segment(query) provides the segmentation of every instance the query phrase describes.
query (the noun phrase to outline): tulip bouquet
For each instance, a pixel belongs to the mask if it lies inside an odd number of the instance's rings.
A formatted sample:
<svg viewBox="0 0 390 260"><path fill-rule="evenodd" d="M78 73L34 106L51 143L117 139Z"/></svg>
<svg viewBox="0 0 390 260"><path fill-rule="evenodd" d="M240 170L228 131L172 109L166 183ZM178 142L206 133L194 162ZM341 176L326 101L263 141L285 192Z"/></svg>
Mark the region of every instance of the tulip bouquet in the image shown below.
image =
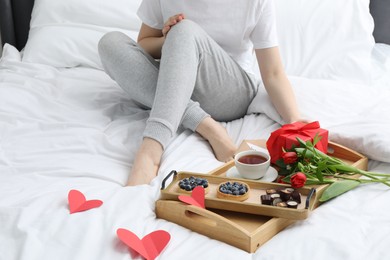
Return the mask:
<svg viewBox="0 0 390 260"><path fill-rule="evenodd" d="M323 193L320 199L321 202L325 202L350 190L358 186L363 183L382 183L390 187L390 174L379 173L364 171L345 163L339 159L328 155L315 148L316 143L321 139L317 134L313 139L313 142L309 141L304 141L298 137L297 138L299 145L287 150L283 148L282 157L275 161L279 169L280 181L284 183L290 183L295 188L299 188L305 185L313 185L330 184ZM356 174L363 176L365 178L358 178Z"/></svg>

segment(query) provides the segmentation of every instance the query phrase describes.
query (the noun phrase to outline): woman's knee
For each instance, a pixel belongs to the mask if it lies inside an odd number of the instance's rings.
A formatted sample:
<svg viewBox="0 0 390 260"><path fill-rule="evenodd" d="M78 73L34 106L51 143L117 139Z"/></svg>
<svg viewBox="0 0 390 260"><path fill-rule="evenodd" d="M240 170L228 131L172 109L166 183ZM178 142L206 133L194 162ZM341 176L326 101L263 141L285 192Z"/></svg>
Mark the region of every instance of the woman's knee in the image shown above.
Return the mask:
<svg viewBox="0 0 390 260"><path fill-rule="evenodd" d="M111 32L109 32L102 36L98 43L98 52L101 57L108 57L114 55L115 50L122 50L124 44L135 44L135 41L133 40L125 34L121 32L115 31Z"/></svg>
<svg viewBox="0 0 390 260"><path fill-rule="evenodd" d="M184 19L172 27L167 35L167 37L172 38L185 38L190 37L192 38L204 32L202 28L196 23L191 20L187 19Z"/></svg>

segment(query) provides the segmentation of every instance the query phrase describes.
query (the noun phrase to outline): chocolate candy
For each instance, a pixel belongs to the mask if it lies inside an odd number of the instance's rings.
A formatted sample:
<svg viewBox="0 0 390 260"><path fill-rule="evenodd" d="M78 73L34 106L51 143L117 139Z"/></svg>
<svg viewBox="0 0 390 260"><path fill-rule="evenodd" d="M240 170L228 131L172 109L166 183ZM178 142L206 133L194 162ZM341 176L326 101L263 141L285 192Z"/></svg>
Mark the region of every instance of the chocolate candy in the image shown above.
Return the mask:
<svg viewBox="0 0 390 260"><path fill-rule="evenodd" d="M297 202L298 202L299 205L301 202L301 194L296 190L294 190L291 195L291 199Z"/></svg>
<svg viewBox="0 0 390 260"><path fill-rule="evenodd" d="M282 199L278 198L275 198L272 203L273 206L277 206L277 204L283 202Z"/></svg>
<svg viewBox="0 0 390 260"><path fill-rule="evenodd" d="M277 190L275 189L267 189L266 192L266 194L271 195L277 193Z"/></svg>
<svg viewBox="0 0 390 260"><path fill-rule="evenodd" d="M290 200L292 192L291 190L284 189L279 191L280 197L283 201L285 201Z"/></svg>
<svg viewBox="0 0 390 260"><path fill-rule="evenodd" d="M287 208L288 206L286 202L282 201L275 204L277 205L275 206L280 207Z"/></svg>
<svg viewBox="0 0 390 260"><path fill-rule="evenodd" d="M298 204L302 203L301 202L301 194L296 190L292 188L274 189L270 188L265 190L266 191L266 195L262 195L260 196L261 202L261 204L266 205L271 205L286 208L298 208Z"/></svg>
<svg viewBox="0 0 390 260"><path fill-rule="evenodd" d="M298 202L291 200L286 202L288 208L297 208L298 206Z"/></svg>
<svg viewBox="0 0 390 260"><path fill-rule="evenodd" d="M272 205L273 200L271 196L267 194L268 195L262 195L260 196L261 200L261 203L265 205Z"/></svg>

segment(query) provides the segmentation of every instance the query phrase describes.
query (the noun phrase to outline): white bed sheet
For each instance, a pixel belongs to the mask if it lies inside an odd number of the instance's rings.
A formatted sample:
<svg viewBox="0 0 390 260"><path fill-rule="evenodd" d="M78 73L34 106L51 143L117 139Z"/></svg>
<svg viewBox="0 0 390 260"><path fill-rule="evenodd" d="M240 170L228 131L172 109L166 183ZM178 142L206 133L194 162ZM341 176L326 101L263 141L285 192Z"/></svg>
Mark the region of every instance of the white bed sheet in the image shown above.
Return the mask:
<svg viewBox="0 0 390 260"><path fill-rule="evenodd" d="M388 248L390 241L390 190L382 185L370 185L362 186L323 205L312 213L309 218L288 227L252 254L196 233L177 225L155 217L154 202L158 199L161 180L171 169L205 173L221 165L213 156L211 149L202 138L187 131L178 134L168 147L164 155L159 177L150 184L134 187L124 187L148 113L132 104L119 87L102 71L88 68L58 69L45 65L21 63L19 53L12 46L6 46L0 65L0 260L71 259L140 259L126 248L116 237L116 228L126 228L141 237L157 229L162 229L171 233L171 241L158 259L388 259L390 255ZM263 139L280 126L264 114L252 114L224 125L237 144L244 139ZM79 189L90 199L101 199L104 203L100 208L70 215L67 203L67 195L70 189ZM390 163L370 160L370 169L390 173ZM321 116L321 121L331 120L329 115L314 107ZM333 100L323 98L324 106L333 104ZM360 140L351 140L357 147ZM297 81L306 83L304 78Z"/></svg>

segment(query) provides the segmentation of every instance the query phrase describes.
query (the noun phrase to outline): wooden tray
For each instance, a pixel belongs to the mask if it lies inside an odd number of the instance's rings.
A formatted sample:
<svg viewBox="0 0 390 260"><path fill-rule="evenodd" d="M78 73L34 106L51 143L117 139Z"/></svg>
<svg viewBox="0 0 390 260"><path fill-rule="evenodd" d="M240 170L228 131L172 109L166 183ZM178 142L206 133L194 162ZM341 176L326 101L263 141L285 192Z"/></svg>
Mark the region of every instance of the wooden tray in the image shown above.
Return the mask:
<svg viewBox="0 0 390 260"><path fill-rule="evenodd" d="M332 142L328 142L328 155L335 157L340 159L346 163L363 170L367 170L368 161L367 157L344 146ZM266 140L244 140L240 146L237 152L248 150L250 150L250 144L255 145L262 148L266 147ZM220 167L215 169L208 173L209 175L225 176L227 171L234 166L234 160L230 160L232 161L228 162Z"/></svg>
<svg viewBox="0 0 390 260"><path fill-rule="evenodd" d="M260 197L261 195L266 194L266 189L282 189L291 186L286 184L268 183L240 179L241 182L245 182L250 187L249 198L243 201L236 201L225 199L217 198L217 191L219 184L228 181L233 181L237 179L189 172L179 172L173 171L163 180L161 194L161 199L166 200L178 200L178 195L189 194L180 189L178 184L180 180L193 176L207 179L209 184L208 192L205 196L205 204L206 208L219 209L266 216L281 217L289 219L299 220L307 218L316 200L315 188L304 187L297 190L301 193L301 202L297 209L291 208L285 208L261 204ZM173 175L173 180L168 187L165 188L165 181Z"/></svg>
<svg viewBox="0 0 390 260"><path fill-rule="evenodd" d="M169 200L158 200L156 203L156 214L158 218L162 218L214 239L221 241L251 253L255 252L258 248L286 227L296 221L282 218L269 217L214 209L205 209L191 205L187 205L181 202Z"/></svg>
<svg viewBox="0 0 390 260"><path fill-rule="evenodd" d="M346 163L355 167L363 170L367 170L368 162L368 158L361 154L353 150L339 144L332 142L328 142L328 152L327 154L336 158L340 159ZM244 140L237 151L251 150L250 145L255 145L262 148L266 147L266 140ZM233 160L207 173L215 176L220 176L225 177L227 172L230 168L234 167L234 160ZM328 184L324 185L317 185L305 186L307 187L311 187L316 189L316 194L313 207L312 209L314 209L320 205L319 199L324 191L328 186ZM353 177L357 178L361 176L357 174ZM237 180L241 181L246 179L237 178ZM261 183L261 180L257 181Z"/></svg>
<svg viewBox="0 0 390 260"><path fill-rule="evenodd" d="M204 209L173 200L165 200L164 199L156 201L156 213L157 217L176 223L191 230L226 243L251 253L255 252L258 248L286 227L296 222L296 220L276 217L270 217L210 208ZM368 161L366 157L350 149L334 143L329 143L329 149L328 154L338 158L355 167L366 170ZM208 173L216 177L224 177L227 170L231 168L235 163L229 162ZM252 149L247 145L250 143L261 147L265 147L265 140L245 140L241 145L239 150L245 150ZM326 185L316 186L316 198L319 198ZM315 199L313 209L319 205L318 199ZM208 175L201 175L204 177Z"/></svg>

